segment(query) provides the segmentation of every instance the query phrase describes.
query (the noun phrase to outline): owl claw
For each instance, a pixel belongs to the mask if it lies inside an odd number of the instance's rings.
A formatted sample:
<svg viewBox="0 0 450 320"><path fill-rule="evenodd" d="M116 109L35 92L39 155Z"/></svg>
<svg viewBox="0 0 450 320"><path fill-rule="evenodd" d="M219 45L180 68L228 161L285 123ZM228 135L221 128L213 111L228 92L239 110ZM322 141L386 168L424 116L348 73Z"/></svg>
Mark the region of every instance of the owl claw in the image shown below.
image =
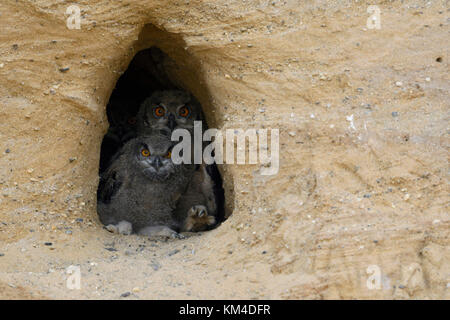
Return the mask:
<svg viewBox="0 0 450 320"><path fill-rule="evenodd" d="M121 234L126 235L130 235L132 232L132 224L126 221L121 221L117 224L110 224L105 227L105 229L109 231L109 232Z"/></svg>
<svg viewBox="0 0 450 320"><path fill-rule="evenodd" d="M202 205L195 205L188 210L187 217L184 224L184 231L193 232L202 231L206 230L209 226L213 225L216 221L215 217L208 214L208 211L206 207Z"/></svg>
<svg viewBox="0 0 450 320"><path fill-rule="evenodd" d="M174 239L178 237L178 233L170 228L166 226L151 226L141 229L137 234L147 236L151 238L159 238L157 237L164 238L172 238Z"/></svg>

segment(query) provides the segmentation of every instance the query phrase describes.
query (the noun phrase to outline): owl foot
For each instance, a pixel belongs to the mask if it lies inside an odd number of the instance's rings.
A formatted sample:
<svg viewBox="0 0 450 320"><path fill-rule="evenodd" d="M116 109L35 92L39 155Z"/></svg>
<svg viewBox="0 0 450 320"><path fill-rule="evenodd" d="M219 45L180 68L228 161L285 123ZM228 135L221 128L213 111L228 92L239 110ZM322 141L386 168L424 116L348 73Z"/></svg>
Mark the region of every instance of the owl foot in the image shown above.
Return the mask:
<svg viewBox="0 0 450 320"><path fill-rule="evenodd" d="M150 237L175 238L179 238L179 234L175 231L166 226L151 226L141 229L137 234L142 235Z"/></svg>
<svg viewBox="0 0 450 320"><path fill-rule="evenodd" d="M187 213L187 217L184 223L183 231L190 232L195 232L202 231L206 230L209 226L215 225L216 220L214 216L208 214L208 211L206 207L202 205L195 205L189 209Z"/></svg>
<svg viewBox="0 0 450 320"><path fill-rule="evenodd" d="M105 227L105 229L109 231L109 232L121 234L126 235L130 235L132 232L132 224L129 222L122 220L124 221L121 221L117 224L110 224Z"/></svg>

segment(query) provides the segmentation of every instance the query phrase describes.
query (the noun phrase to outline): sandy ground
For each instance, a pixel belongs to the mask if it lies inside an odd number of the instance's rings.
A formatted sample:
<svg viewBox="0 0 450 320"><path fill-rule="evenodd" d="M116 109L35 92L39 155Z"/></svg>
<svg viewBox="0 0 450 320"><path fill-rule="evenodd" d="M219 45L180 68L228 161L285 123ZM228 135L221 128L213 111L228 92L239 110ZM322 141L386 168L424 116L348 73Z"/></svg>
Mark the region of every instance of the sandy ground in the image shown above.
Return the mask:
<svg viewBox="0 0 450 320"><path fill-rule="evenodd" d="M77 1L82 15L80 30L66 28L66 8L75 2L36 0L1 0L0 13L0 297L6 299L184 299L257 298L278 299L411 299L449 299L450 271L448 195L449 97L449 9L447 1L220 1ZM214 231L190 235L181 240L157 241L135 236L115 236L102 229L95 212L100 144L107 127L105 107L114 85L136 52L156 44L178 64L170 69L173 78L196 95L203 105L211 128L280 128L280 169L278 175L261 176L261 165L222 165L229 219ZM373 4L380 9L381 29L367 28L368 6ZM69 266L81 267L80 290L67 287Z"/></svg>

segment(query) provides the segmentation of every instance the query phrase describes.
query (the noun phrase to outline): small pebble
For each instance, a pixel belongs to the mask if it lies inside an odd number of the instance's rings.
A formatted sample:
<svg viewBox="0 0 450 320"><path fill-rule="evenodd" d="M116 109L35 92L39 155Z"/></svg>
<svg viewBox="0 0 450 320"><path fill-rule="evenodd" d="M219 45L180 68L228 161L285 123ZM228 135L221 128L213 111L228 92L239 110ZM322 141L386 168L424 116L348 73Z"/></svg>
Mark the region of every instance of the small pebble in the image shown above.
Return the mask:
<svg viewBox="0 0 450 320"><path fill-rule="evenodd" d="M45 242L44 245L48 246L52 246L52 242Z"/></svg>
<svg viewBox="0 0 450 320"><path fill-rule="evenodd" d="M68 67L63 67L65 68L60 68L59 71L63 73L68 71L70 68Z"/></svg>
<svg viewBox="0 0 450 320"><path fill-rule="evenodd" d="M154 263L150 266L152 267L154 271L158 271L160 269L160 265L156 263Z"/></svg>
<svg viewBox="0 0 450 320"><path fill-rule="evenodd" d="M404 84L400 81L398 81L394 84L398 87L400 87Z"/></svg>
<svg viewBox="0 0 450 320"><path fill-rule="evenodd" d="M4 253L0 253L0 257L4 256L5 254Z"/></svg>
<svg viewBox="0 0 450 320"><path fill-rule="evenodd" d="M392 112L392 117L398 117L399 113L397 112Z"/></svg>
<svg viewBox="0 0 450 320"><path fill-rule="evenodd" d="M131 293L129 292L124 292L126 293L122 293L121 296L122 297L127 297L131 295Z"/></svg>
<svg viewBox="0 0 450 320"><path fill-rule="evenodd" d="M5 150L5 153L10 153L11 152L9 148Z"/></svg>

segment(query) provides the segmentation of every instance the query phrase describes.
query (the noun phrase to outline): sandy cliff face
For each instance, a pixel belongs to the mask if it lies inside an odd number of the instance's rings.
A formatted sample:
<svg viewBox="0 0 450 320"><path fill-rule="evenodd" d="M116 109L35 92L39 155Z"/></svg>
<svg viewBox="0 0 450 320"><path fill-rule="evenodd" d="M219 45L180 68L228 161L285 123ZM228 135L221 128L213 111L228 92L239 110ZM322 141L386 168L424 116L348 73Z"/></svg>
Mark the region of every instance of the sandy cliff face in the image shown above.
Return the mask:
<svg viewBox="0 0 450 320"><path fill-rule="evenodd" d="M68 1L3 0L0 4L0 284L0 297L69 298L118 298L123 292L131 292L130 298L315 298L449 298L450 271L448 198L449 32L449 8L445 1L357 1L134 1L77 1L81 14L81 30L66 27ZM261 176L261 165L222 165L228 209L232 216L216 230L175 241L157 242L134 236L115 236L102 229L96 214L96 194L100 145L108 124L104 109L114 85L137 51L156 44L178 64L170 70L173 79L194 93L203 104L210 126L221 129L280 128L280 169L277 175ZM81 267L81 290L68 290L66 268L72 265ZM367 28L368 4L377 4L381 12L381 29Z"/></svg>

